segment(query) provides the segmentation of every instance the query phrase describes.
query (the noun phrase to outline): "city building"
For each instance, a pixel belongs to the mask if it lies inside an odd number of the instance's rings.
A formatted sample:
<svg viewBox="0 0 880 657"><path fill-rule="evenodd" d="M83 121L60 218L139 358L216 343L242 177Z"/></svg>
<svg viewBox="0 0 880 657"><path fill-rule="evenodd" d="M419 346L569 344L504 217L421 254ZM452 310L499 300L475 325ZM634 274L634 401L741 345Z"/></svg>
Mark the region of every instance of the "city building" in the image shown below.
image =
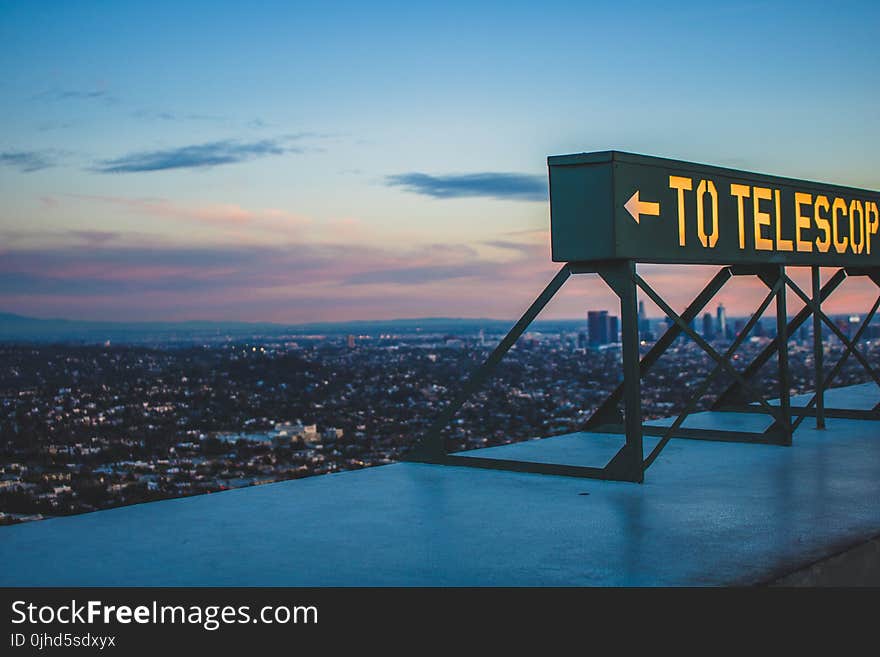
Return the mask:
<svg viewBox="0 0 880 657"><path fill-rule="evenodd" d="M591 310L588 313L588 330L589 346L596 347L608 344L609 340L608 335L608 313L605 309L597 311Z"/></svg>
<svg viewBox="0 0 880 657"><path fill-rule="evenodd" d="M640 300L638 303L638 326L639 332L643 337L650 330L649 323L646 313L644 300Z"/></svg>
<svg viewBox="0 0 880 657"><path fill-rule="evenodd" d="M619 318L613 315L609 315L607 310L592 310L588 312L588 333L589 345L592 349L612 343L618 343L620 340Z"/></svg>
<svg viewBox="0 0 880 657"><path fill-rule="evenodd" d="M702 326L702 332L704 339L711 340L715 338L715 329L712 314L707 312L703 315Z"/></svg>
<svg viewBox="0 0 880 657"><path fill-rule="evenodd" d="M730 338L728 331L726 310L723 304L719 303L716 312L716 324L715 328L719 336L723 338Z"/></svg>
<svg viewBox="0 0 880 657"><path fill-rule="evenodd" d="M620 342L619 334L619 318L616 316L608 316L608 339L609 343L616 343Z"/></svg>

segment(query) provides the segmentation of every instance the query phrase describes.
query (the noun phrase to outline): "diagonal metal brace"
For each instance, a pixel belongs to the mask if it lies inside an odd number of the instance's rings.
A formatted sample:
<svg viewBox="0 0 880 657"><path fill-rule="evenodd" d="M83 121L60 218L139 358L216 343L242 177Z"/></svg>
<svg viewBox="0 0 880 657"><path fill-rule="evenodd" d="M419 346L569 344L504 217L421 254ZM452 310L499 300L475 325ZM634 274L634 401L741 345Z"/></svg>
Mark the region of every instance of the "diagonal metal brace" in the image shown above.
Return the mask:
<svg viewBox="0 0 880 657"><path fill-rule="evenodd" d="M880 386L880 377L863 355L832 320L816 305L812 299L808 296L785 274L785 279L788 286L793 291L800 297L802 301L811 308L812 312L819 316L822 320L833 332L847 349L862 365L875 382Z"/></svg>
<svg viewBox="0 0 880 657"><path fill-rule="evenodd" d="M742 372L744 378L751 380L758 372L776 353L780 345L780 336L777 335L754 359ZM729 407L736 406L742 403L742 388L738 382L733 382L719 397L712 406L712 410L723 410ZM820 294L820 300L825 301L830 295L846 278L848 274L842 269L838 269L821 289ZM805 305L788 323L786 329L786 339L791 337L798 329L812 314L812 309Z"/></svg>
<svg viewBox="0 0 880 657"><path fill-rule="evenodd" d="M416 444L409 455L409 460L428 460L441 459L446 456L446 451L442 431L474 392L481 387L516 341L571 275L569 264L565 264L542 292L478 369L474 372L455 398L443 411L420 440Z"/></svg>
<svg viewBox="0 0 880 657"><path fill-rule="evenodd" d="M618 405L623 398L624 384L620 383L615 389L592 414L585 424L585 431L597 431L604 425L616 425L622 420L619 416ZM682 314L682 318L688 323L696 318L705 307L733 275L730 267L724 267L718 271L697 296L692 301ZM643 377L680 335L682 331L678 324L672 324L654 344L640 361L639 366L639 377Z"/></svg>
<svg viewBox="0 0 880 657"><path fill-rule="evenodd" d="M695 409L698 402L705 395L715 377L724 369L717 363L715 367L708 375L686 403L685 407L670 426L666 429L658 443L643 463L645 468L651 465L669 441L680 428L686 419ZM762 302L749 320L745 327L726 351L723 357L728 363L774 298L783 284L780 278L770 290Z"/></svg>
<svg viewBox="0 0 880 657"><path fill-rule="evenodd" d="M798 410L811 409L816 405L822 393L829 388L834 379L839 373L852 351L852 347L847 347L842 355L828 374L821 382L821 389L816 391L806 406ZM852 344L857 344L865 330L867 329L880 306L880 296L878 296L868 314L853 337ZM793 430L797 429L803 421L808 415L804 412L796 420L793 425Z"/></svg>
<svg viewBox="0 0 880 657"><path fill-rule="evenodd" d="M781 416L780 410L771 406L759 391L748 381L720 354L704 339L691 328L639 275L635 274L634 279L638 287L642 289L661 309L672 321L679 325L682 331L698 344L707 354L721 366L749 392L750 392L759 403L784 426L788 426L789 422Z"/></svg>

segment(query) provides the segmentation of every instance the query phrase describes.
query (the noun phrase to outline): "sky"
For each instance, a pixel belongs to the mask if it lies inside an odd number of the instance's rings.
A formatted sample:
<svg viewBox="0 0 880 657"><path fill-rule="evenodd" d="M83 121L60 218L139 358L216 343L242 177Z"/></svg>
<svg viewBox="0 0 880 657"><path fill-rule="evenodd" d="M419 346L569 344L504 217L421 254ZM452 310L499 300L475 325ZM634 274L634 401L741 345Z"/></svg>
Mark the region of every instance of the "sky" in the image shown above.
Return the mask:
<svg viewBox="0 0 880 657"><path fill-rule="evenodd" d="M0 2L0 313L105 320L237 320L298 322L438 316L516 318L551 278L546 159L547 155L616 149L874 189L880 188L880 98L876 36L880 3L765 2L349 2L53 2ZM545 318L582 317L587 308L614 308L614 299L596 278L579 277L545 310ZM645 276L680 309L712 274L709 268L644 267ZM761 301L759 283L739 282L720 297L731 314L745 313ZM863 281L848 280L830 311L849 312L873 302Z"/></svg>

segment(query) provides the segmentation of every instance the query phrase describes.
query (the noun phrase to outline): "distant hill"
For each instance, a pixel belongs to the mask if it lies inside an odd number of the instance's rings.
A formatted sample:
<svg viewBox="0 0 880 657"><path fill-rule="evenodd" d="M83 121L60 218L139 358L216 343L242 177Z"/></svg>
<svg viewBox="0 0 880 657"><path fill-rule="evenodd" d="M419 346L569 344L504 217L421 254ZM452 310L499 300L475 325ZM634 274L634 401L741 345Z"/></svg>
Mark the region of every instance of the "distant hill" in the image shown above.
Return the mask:
<svg viewBox="0 0 880 657"><path fill-rule="evenodd" d="M56 318L42 319L0 312L0 342L66 342L94 344L103 342L140 344L149 343L196 343L232 340L257 340L300 335L340 335L351 334L376 336L382 334L429 334L474 335L481 329L490 334L505 333L512 325L514 320L446 318L423 318L294 324L202 321L168 322L117 322L72 320ZM534 323L532 330L551 332L578 330L585 328L584 320L547 320Z"/></svg>

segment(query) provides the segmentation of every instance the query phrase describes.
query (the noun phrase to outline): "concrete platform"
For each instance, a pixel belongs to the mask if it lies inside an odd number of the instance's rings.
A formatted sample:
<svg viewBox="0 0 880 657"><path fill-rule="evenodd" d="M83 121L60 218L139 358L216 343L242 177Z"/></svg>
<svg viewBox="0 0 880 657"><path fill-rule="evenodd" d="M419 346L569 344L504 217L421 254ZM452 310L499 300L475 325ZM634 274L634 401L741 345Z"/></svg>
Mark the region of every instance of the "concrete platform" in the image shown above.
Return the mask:
<svg viewBox="0 0 880 657"><path fill-rule="evenodd" d="M880 536L880 422L831 419L827 431L816 431L808 419L796 434L793 448L674 439L647 473L644 485L455 467L405 463L0 528L0 586L138 585L143 586L226 585L282 586L447 585L710 585L766 583L789 575ZM620 435L574 434L478 451L482 456L602 466L621 443ZM742 430L767 419L753 414L705 413L694 416L691 426ZM859 386L835 391L835 404L852 406L876 395L876 389ZM646 437L646 452L656 441Z"/></svg>

